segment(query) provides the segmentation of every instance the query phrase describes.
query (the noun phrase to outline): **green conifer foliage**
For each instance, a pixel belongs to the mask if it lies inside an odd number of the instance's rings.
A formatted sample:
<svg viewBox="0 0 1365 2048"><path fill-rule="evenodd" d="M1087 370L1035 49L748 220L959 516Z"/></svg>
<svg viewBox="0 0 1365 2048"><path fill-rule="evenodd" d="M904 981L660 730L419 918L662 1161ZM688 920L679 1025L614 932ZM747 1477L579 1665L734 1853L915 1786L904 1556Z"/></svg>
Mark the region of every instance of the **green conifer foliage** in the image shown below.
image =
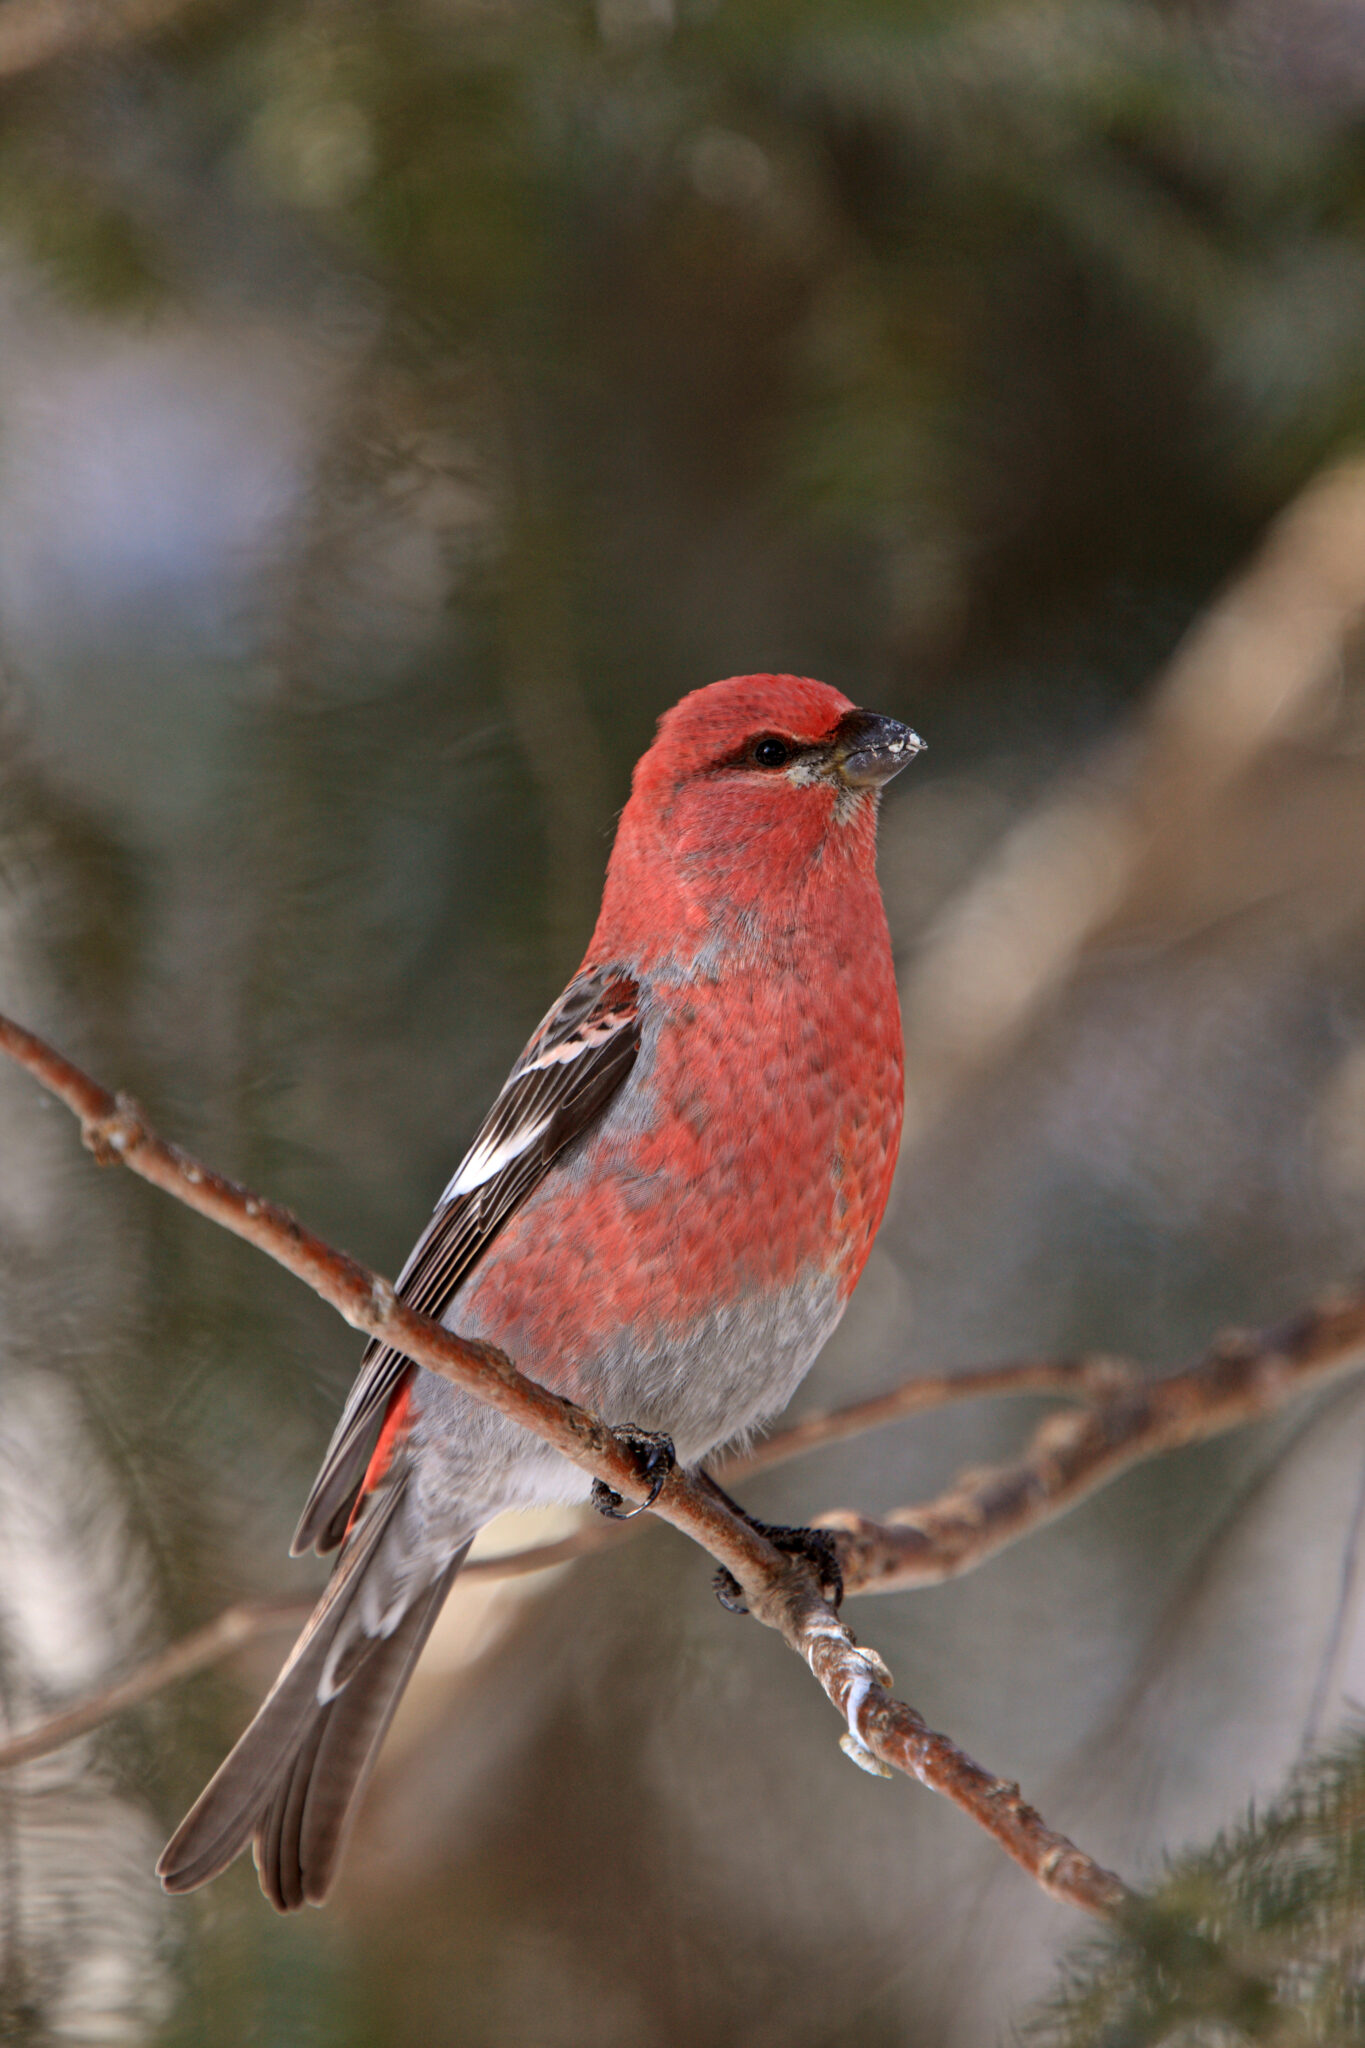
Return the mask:
<svg viewBox="0 0 1365 2048"><path fill-rule="evenodd" d="M1206 1848L1177 1859L1154 1890L1136 1903L1119 1925L1069 1958L1062 1988L1025 2026L1022 2037L1033 2048L1239 2048L1242 2043L1329 2046L1365 2041L1365 1729L1357 1728L1300 1767L1276 1802Z"/></svg>

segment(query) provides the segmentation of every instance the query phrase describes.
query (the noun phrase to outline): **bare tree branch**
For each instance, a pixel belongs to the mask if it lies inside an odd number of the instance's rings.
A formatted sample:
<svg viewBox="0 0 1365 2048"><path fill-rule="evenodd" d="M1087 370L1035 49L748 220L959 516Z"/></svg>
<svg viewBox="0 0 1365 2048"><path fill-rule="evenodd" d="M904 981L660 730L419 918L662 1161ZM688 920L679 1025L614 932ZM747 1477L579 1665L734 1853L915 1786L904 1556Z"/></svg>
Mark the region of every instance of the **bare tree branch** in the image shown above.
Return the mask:
<svg viewBox="0 0 1365 2048"><path fill-rule="evenodd" d="M838 1531L847 1591L890 1591L936 1583L965 1571L1055 1517L1137 1462L1201 1441L1273 1413L1289 1401L1360 1365L1365 1356L1365 1290L1340 1291L1283 1325L1258 1335L1226 1333L1194 1367L1144 1384L1130 1384L1091 1405L1051 1416L1040 1425L1021 1459L965 1474L938 1500L895 1511L881 1523L849 1511L822 1516L821 1525Z"/></svg>
<svg viewBox="0 0 1365 2048"><path fill-rule="evenodd" d="M1090 1399L1112 1394L1139 1379L1136 1368L1126 1361L1098 1354L1070 1360L1025 1360L951 1374L923 1375L865 1400L832 1410L816 1411L762 1441L717 1463L715 1475L727 1485L833 1443L844 1441L909 1416L970 1399L1069 1392ZM473 1559L463 1569L464 1574L490 1578L518 1577L556 1566L631 1538L643 1528L639 1521L611 1522L589 1520L563 1538L498 1555Z"/></svg>
<svg viewBox="0 0 1365 2048"><path fill-rule="evenodd" d="M306 1231L289 1212L237 1186L157 1136L131 1100L115 1097L34 1034L0 1016L0 1047L80 1119L83 1140L101 1163L118 1162L277 1260L337 1309L347 1322L461 1386L552 1444L577 1466L633 1500L644 1492L632 1446L582 1409L528 1379L496 1347L460 1338L398 1300L391 1284ZM1126 1895L1120 1880L1048 1828L1007 1782L992 1777L888 1694L889 1673L875 1652L859 1648L850 1630L819 1592L810 1566L783 1555L703 1482L677 1468L666 1480L652 1511L694 1539L735 1576L752 1614L778 1630L806 1662L849 1728L842 1745L863 1767L898 1769L948 1797L997 1840L1002 1848L1056 1898L1097 1914L1112 1912Z"/></svg>
<svg viewBox="0 0 1365 2048"><path fill-rule="evenodd" d="M116 1682L72 1708L56 1714L0 1744L0 1771L34 1760L95 1729L124 1709L140 1704L175 1683L215 1663L265 1633L300 1628L311 1612L312 1602L270 1601L236 1604Z"/></svg>
<svg viewBox="0 0 1365 2048"><path fill-rule="evenodd" d="M1071 1360L1028 1360L946 1375L925 1375L886 1392L834 1410L812 1412L794 1425L722 1463L719 1475L728 1482L913 1414L972 1398L1070 1391L1098 1397L1132 1381L1135 1369L1122 1361L1099 1355ZM306 1603L241 1603L77 1707L55 1715L0 1746L0 1770L50 1752L183 1678L227 1656L264 1632L300 1625L311 1609ZM532 1575L631 1539L643 1526L642 1521L612 1521L596 1517L555 1541L467 1561L461 1578L503 1579Z"/></svg>
<svg viewBox="0 0 1365 2048"><path fill-rule="evenodd" d="M849 1591L888 1591L938 1582L966 1571L1066 1509L1135 1462L1240 1426L1343 1374L1365 1356L1365 1291L1342 1292L1274 1332L1223 1337L1195 1367L1142 1386L1124 1362L1104 1357L1018 1363L949 1376L929 1376L842 1409L812 1415L722 1467L727 1480L957 1398L1078 1390L1094 1403L1048 1419L1018 1462L964 1475L939 1499L893 1513L884 1524L846 1511L820 1518L838 1532ZM831 1632L828 1609L800 1581L774 1588L767 1618L805 1658L850 1725L841 1746L865 1770L905 1770L970 1812L1031 1874L1062 1898L1106 1909L1110 1879L1022 1802L1018 1787L993 1778L885 1690L890 1680L875 1652L860 1648L842 1625ZM101 1693L0 1746L0 1770L48 1752L270 1630L300 1625L310 1609L306 1604L259 1603L239 1605ZM560 1541L470 1562L466 1576L514 1577L546 1569L628 1538L635 1525L596 1521Z"/></svg>
<svg viewBox="0 0 1365 2048"><path fill-rule="evenodd" d="M1133 1378L1134 1369L1121 1361L1096 1355L1071 1361L1029 1360L949 1375L926 1375L877 1396L834 1410L817 1412L721 1464L720 1477L730 1481L913 1414L970 1398L1069 1391L1100 1395ZM301 1625L311 1610L310 1603L241 1603L74 1708L55 1714L0 1746L0 1771L50 1752L197 1671L228 1656L263 1633ZM612 1521L595 1516L561 1539L499 1554L471 1558L462 1569L461 1579L507 1579L532 1575L629 1540L644 1527L642 1520Z"/></svg>
<svg viewBox="0 0 1365 2048"><path fill-rule="evenodd" d="M808 1577L793 1575L772 1582L763 1618L780 1627L787 1641L805 1660L849 1726L839 1745L852 1760L875 1775L889 1776L897 1769L944 1796L969 1815L1050 1895L1100 1915L1115 1912L1129 1896L1121 1881L1047 1825L1023 1799L1018 1785L992 1776L943 1735L928 1728L919 1713L890 1695L891 1676L875 1651L861 1647L812 1589Z"/></svg>
<svg viewBox="0 0 1365 2048"><path fill-rule="evenodd" d="M816 1411L725 1462L720 1476L727 1480L749 1475L904 1418L952 1404L989 1397L1066 1394L1092 1401L1130 1385L1139 1377L1130 1362L1097 1354L1062 1360L1030 1359L948 1374L924 1375L861 1401L832 1410Z"/></svg>
<svg viewBox="0 0 1365 2048"><path fill-rule="evenodd" d="M633 1500L645 1492L633 1446L577 1405L530 1380L495 1346L459 1337L434 1320L415 1312L396 1297L392 1284L304 1229L292 1213L217 1174L153 1132L130 1097L113 1095L48 1045L10 1020L0 1017L0 1051L19 1062L80 1120L83 1141L101 1164L119 1163L276 1260L336 1309L349 1324L450 1380L546 1440L577 1466ZM749 1577L758 1585L780 1555L754 1529L684 1473L676 1471L666 1482L654 1510L708 1546L726 1545L725 1563L746 1590Z"/></svg>
<svg viewBox="0 0 1365 2048"><path fill-rule="evenodd" d="M944 1581L971 1569L1069 1509L1132 1465L1255 1421L1365 1361L1365 1290L1341 1290L1282 1327L1256 1335L1223 1335L1196 1366L1146 1383L1123 1361L1101 1356L1070 1361L1030 1361L956 1375L927 1377L842 1409L810 1416L718 1468L725 1483L905 1416L963 1397L1072 1391L1086 1393L1088 1401L1045 1419L1017 1461L968 1471L933 1500L895 1510L880 1522L851 1510L832 1511L815 1519L838 1535L846 1594L899 1591ZM586 1526L555 1542L483 1559L466 1568L486 1577L514 1577L560 1564L632 1534L635 1524Z"/></svg>

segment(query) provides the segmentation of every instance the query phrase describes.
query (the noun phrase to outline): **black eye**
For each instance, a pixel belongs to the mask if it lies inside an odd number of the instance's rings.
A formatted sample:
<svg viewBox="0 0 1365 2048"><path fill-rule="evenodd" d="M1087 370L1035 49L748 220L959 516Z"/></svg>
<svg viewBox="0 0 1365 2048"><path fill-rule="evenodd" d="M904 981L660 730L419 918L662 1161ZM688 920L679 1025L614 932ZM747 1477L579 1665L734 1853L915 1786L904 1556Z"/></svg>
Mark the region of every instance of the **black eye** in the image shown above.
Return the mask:
<svg viewBox="0 0 1365 2048"><path fill-rule="evenodd" d="M751 756L756 766L768 769L775 769L783 766L791 759L795 749L783 739L773 736L769 736L760 739L754 743Z"/></svg>

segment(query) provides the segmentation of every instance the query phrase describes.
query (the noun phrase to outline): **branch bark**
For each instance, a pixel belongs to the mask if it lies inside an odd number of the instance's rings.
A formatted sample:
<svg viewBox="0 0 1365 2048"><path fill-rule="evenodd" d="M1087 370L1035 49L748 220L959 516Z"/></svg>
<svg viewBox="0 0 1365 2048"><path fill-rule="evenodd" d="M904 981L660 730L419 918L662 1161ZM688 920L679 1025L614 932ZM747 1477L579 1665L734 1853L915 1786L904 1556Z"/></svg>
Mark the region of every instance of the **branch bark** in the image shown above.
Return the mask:
<svg viewBox="0 0 1365 2048"><path fill-rule="evenodd" d="M82 1139L100 1163L119 1163L277 1260L337 1309L347 1322L460 1385L547 1441L583 1470L632 1500L644 1493L633 1450L602 1422L524 1376L497 1347L460 1338L398 1300L391 1284L305 1230L291 1213L218 1175L154 1133L135 1103L113 1095L43 1040L0 1016L0 1051L14 1059L80 1120ZM693 1538L735 1576L754 1615L779 1631L804 1660L848 1726L842 1745L864 1768L901 1770L954 1801L1051 1895L1090 1912L1111 1913L1126 1895L1120 1880L1044 1825L1011 1785L988 1774L890 1694L887 1669L875 1652L861 1647L833 1608L821 1597L809 1568L785 1557L695 1477L676 1469L667 1480L652 1511Z"/></svg>
<svg viewBox="0 0 1365 2048"><path fill-rule="evenodd" d="M312 1609L311 1601L238 1603L114 1683L74 1707L51 1716L0 1745L0 1771L34 1760L93 1730L126 1708L140 1704L178 1681L208 1667L266 1633L302 1628Z"/></svg>
<svg viewBox="0 0 1365 2048"><path fill-rule="evenodd" d="M956 1399L1073 1391L1087 1399L1043 1421L1018 1460L963 1472L941 1496L893 1511L880 1522L853 1510L833 1510L814 1519L837 1535L846 1594L899 1591L936 1584L975 1568L1138 1463L1259 1419L1365 1362L1365 1290L1340 1290L1282 1326L1256 1335L1233 1333L1222 1335L1195 1366L1145 1383L1131 1364L1109 1357L1025 1362L947 1376L926 1377L845 1408L810 1416L718 1467L725 1484L823 1446ZM558 1541L475 1561L465 1569L486 1577L515 1577L561 1564L635 1533L631 1524L588 1524Z"/></svg>
<svg viewBox="0 0 1365 2048"><path fill-rule="evenodd" d="M1138 1381L1137 1369L1126 1361L1098 1354L1070 1360L1027 1360L949 1374L919 1376L885 1392L837 1409L815 1412L745 1450L718 1462L715 1476L726 1485L833 1443L844 1441L909 1416L970 1399L1069 1392L1092 1400ZM462 1574L490 1578L517 1577L548 1569L629 1539L640 1532L640 1522L585 1521L578 1529L554 1541L469 1561ZM865 1590L846 1582L845 1592Z"/></svg>
<svg viewBox="0 0 1365 2048"><path fill-rule="evenodd" d="M1138 1462L1261 1418L1365 1359L1365 1290L1342 1291L1271 1333L1223 1335L1194 1367L1143 1386L1131 1364L1103 1356L1058 1361L1032 1360L951 1375L925 1376L868 1400L806 1418L720 1467L727 1481L912 1414L964 1398L1075 1391L1091 1402L1044 1421L1019 1461L964 1474L937 1499L895 1511L882 1523L847 1510L817 1518L838 1533L848 1592L886 1592L937 1583L973 1568ZM846 1715L851 1694L856 1712L841 1746L866 1770L887 1758L979 1818L984 1811L1035 1850L1041 1828L1068 1898L1088 1876L1070 1862L1079 1853L1022 1804L1018 1788L993 1778L888 1694L881 1660L848 1637L831 1649L818 1601L813 1623L798 1601L782 1608L780 1595L773 1618ZM116 1684L0 1746L0 1770L47 1753L269 1631L299 1626L310 1611L307 1603L239 1604ZM463 1576L501 1578L532 1574L630 1538L640 1525L598 1520L555 1542L469 1562Z"/></svg>
<svg viewBox="0 0 1365 2048"><path fill-rule="evenodd" d="M1137 1462L1198 1442L1273 1413L1291 1400L1346 1373L1365 1361L1365 1289L1339 1290L1291 1320L1264 1333L1224 1333L1194 1367L1145 1383L1129 1383L1085 1408L1073 1408L1045 1419L1018 1461L963 1474L938 1500L894 1511L881 1523L847 1510L821 1516L819 1524L837 1532L847 1592L888 1592L937 1583L975 1567L996 1552L1060 1514Z"/></svg>

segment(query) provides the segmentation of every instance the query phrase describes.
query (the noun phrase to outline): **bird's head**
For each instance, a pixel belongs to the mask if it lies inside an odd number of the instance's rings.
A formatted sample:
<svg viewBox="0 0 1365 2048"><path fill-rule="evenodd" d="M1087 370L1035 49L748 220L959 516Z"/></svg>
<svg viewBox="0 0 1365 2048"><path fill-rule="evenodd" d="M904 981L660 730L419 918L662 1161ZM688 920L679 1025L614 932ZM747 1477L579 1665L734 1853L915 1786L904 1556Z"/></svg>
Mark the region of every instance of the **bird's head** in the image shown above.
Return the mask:
<svg viewBox="0 0 1365 2048"><path fill-rule="evenodd" d="M654 743L637 764L613 854L607 897L626 916L625 892L677 886L698 916L711 920L728 912L752 918L765 904L786 904L819 864L832 879L845 866L872 873L877 802L882 787L923 748L923 741L905 724L857 707L839 691L816 680L782 675L751 675L718 682L690 693L663 716Z"/></svg>
<svg viewBox="0 0 1365 2048"><path fill-rule="evenodd" d="M666 810L692 793L738 819L746 810L760 818L804 806L803 792L845 800L876 791L922 749L923 743L907 725L856 707L838 689L811 679L780 675L752 675L720 681L690 693L662 717L654 744L637 765L633 789Z"/></svg>

